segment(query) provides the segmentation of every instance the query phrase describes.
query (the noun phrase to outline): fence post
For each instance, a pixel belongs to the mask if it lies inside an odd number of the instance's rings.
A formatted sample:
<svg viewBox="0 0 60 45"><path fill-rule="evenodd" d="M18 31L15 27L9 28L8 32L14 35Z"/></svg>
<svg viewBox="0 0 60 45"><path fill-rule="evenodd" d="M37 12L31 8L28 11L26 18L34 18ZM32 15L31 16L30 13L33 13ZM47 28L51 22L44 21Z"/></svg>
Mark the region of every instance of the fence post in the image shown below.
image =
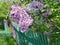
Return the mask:
<svg viewBox="0 0 60 45"><path fill-rule="evenodd" d="M7 35L8 31L8 25L7 20L4 19L4 26L5 32Z"/></svg>

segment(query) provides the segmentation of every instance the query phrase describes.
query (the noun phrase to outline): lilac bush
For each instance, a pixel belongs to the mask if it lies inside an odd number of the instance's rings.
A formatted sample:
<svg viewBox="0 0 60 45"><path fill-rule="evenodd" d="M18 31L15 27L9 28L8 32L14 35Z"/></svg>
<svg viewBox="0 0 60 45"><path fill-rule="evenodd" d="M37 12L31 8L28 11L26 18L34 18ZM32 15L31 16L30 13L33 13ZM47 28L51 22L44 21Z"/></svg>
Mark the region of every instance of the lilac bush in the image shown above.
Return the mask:
<svg viewBox="0 0 60 45"><path fill-rule="evenodd" d="M47 17L52 14L51 13L50 10L47 9L46 12L42 14L40 13L41 10L43 10L44 7L44 5L41 3L37 1L33 1L33 2L29 3L29 5L26 8L25 10L20 7L19 5L12 5L11 9L12 8L11 12L10 12L10 18L11 18L11 20L12 20L15 22L19 25L21 30L19 31L24 32L27 31L29 27L31 30L48 30L49 28L46 27L46 25L44 24L44 22L43 22L44 20L43 20L44 18L43 17ZM34 22L33 22L34 19ZM42 16L44 16L42 17ZM32 18L34 18L32 19ZM29 14L30 13L30 14ZM44 26L43 25L44 25ZM41 27L40 27L41 26ZM43 29L42 29L43 28Z"/></svg>
<svg viewBox="0 0 60 45"><path fill-rule="evenodd" d="M25 10L23 10L20 6L16 5L12 5L12 9L10 13L10 17L11 19L19 24L21 30L20 30L22 33L26 31L31 24L32 26L33 20L30 15L27 14Z"/></svg>
<svg viewBox="0 0 60 45"><path fill-rule="evenodd" d="M50 25L54 25L53 23L52 24L50 24L51 23L50 21L50 17L53 17L54 15L53 14L54 14L54 11L52 11L52 8L45 7L46 5L44 6L41 2L38 2L38 1L33 1L27 4L26 8L23 8L23 9L20 6L17 5L14 5L12 6L12 9L10 13L10 18L11 18L11 20L13 20L15 22L19 24L20 28L21 29L21 32L24 32L28 30L28 27L30 30L39 30L40 32L49 31L52 30L53 26ZM44 9L45 11L43 11ZM22 6L23 7L23 6ZM53 12L53 13L52 12ZM56 12L55 13L56 13ZM52 19L51 19L52 20ZM33 21L34 20L34 21Z"/></svg>

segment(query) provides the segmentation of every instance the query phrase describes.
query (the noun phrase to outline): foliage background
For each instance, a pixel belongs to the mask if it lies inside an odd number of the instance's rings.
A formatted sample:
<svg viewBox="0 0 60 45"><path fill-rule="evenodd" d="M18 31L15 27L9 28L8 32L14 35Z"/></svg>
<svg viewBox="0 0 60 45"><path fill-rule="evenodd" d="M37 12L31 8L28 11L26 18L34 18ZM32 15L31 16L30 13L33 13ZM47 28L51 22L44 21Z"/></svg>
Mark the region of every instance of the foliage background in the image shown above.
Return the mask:
<svg viewBox="0 0 60 45"><path fill-rule="evenodd" d="M44 0L43 4L44 2L44 7L47 8L49 8L52 12L51 16L50 16L44 20L48 21L47 20L50 22L50 23L48 23L46 27L44 23L42 26L40 21L40 25L41 27L40 28L40 32L46 31L49 32L50 30L51 29L47 27L50 25L50 24L51 23L54 25L52 29L53 30L50 36L52 40L56 39L54 40L59 39L60 41L60 2L57 0ZM21 5L22 8L25 8L30 1L31 3L31 0L26 1L28 0L19 1L21 0L14 0L8 1L10 0L3 0L5 1L0 0L0 21L1 23L3 19L6 19L9 14L9 13L11 9L11 5L13 4L17 4ZM37 24L33 26L35 26L35 27L31 27L32 30L36 30L34 29L38 27L36 27ZM43 17L41 17L40 20L41 21L45 18ZM36 17L33 19L37 20L39 18ZM12 2L13 1L15 2ZM35 15L35 14L34 13L34 15ZM38 25L39 25L39 24L38 24Z"/></svg>

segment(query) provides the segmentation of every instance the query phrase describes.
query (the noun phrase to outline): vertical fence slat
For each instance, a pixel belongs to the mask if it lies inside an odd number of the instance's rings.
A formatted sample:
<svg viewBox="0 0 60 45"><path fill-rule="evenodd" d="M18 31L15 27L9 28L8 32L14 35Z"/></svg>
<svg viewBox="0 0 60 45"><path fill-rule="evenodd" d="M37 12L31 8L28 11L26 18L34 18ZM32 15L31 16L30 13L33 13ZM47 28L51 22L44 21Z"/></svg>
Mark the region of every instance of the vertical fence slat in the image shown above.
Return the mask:
<svg viewBox="0 0 60 45"><path fill-rule="evenodd" d="M7 34L9 32L8 29L8 25L7 20L4 19L4 25L5 33Z"/></svg>

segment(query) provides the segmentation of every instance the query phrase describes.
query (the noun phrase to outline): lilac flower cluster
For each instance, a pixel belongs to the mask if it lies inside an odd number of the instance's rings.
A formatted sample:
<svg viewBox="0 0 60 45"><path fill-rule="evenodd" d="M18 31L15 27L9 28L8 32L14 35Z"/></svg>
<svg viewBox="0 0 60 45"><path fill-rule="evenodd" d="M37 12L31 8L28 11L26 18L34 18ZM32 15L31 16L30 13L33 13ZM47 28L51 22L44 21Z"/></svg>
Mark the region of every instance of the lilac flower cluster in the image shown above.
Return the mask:
<svg viewBox="0 0 60 45"><path fill-rule="evenodd" d="M24 10L29 13L39 14L40 12L39 13L39 9L40 11L43 10L44 6L41 2L36 1L32 1L34 2L29 3L26 9ZM46 9L46 12L40 15L44 16L42 17L47 17L53 13L48 9Z"/></svg>
<svg viewBox="0 0 60 45"><path fill-rule="evenodd" d="M43 8L43 4L37 1L34 1L29 4L28 5L26 9L25 10L29 13L33 13L34 11L42 10ZM37 9L38 10L36 10L36 9Z"/></svg>
<svg viewBox="0 0 60 45"><path fill-rule="evenodd" d="M30 5L31 8L36 8L36 5L40 11L41 10L43 9L43 4L37 1L33 1Z"/></svg>
<svg viewBox="0 0 60 45"><path fill-rule="evenodd" d="M30 15L27 14L25 10L23 10L20 6L16 5L14 5L13 4L12 9L10 13L10 18L14 21L15 21L19 24L20 28L20 30L22 33L26 31L27 31L28 28L31 24L32 26L33 20Z"/></svg>

